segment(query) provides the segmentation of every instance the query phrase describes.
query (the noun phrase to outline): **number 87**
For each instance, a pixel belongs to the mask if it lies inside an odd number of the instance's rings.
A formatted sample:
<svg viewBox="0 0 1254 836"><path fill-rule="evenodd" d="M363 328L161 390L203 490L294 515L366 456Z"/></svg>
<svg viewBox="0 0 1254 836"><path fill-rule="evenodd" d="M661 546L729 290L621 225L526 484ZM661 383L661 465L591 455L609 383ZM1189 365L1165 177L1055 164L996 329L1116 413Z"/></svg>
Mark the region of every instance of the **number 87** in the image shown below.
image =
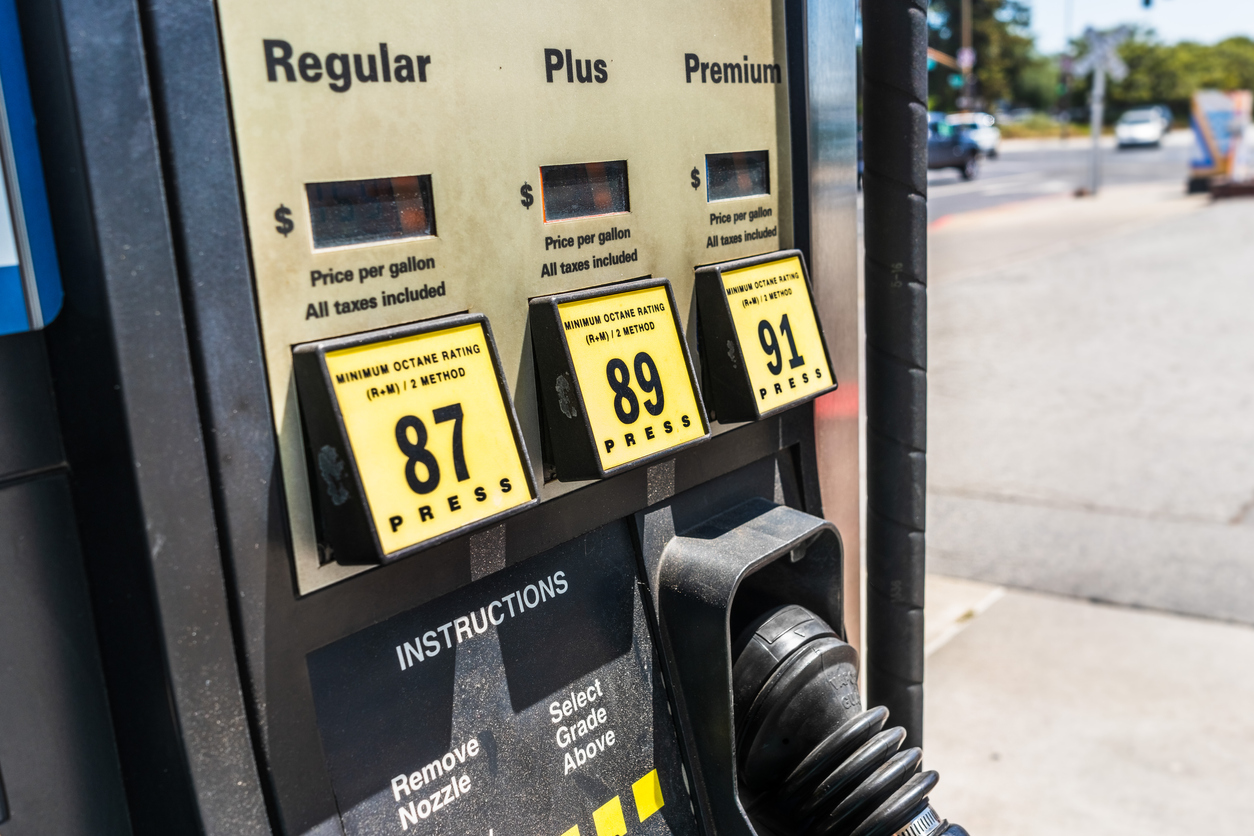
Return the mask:
<svg viewBox="0 0 1254 836"><path fill-rule="evenodd" d="M431 493L438 487L441 475L438 460L427 447L428 431L424 422L416 416L406 415L399 419L395 428L395 437L398 448L407 457L404 471L407 483L412 491L420 495ZM460 402L433 410L433 417L436 424L453 421L452 450L455 474L459 482L469 479L463 444L463 426L464 414ZM418 478L417 465L422 465L426 472L426 479ZM412 430L414 439L409 438Z"/></svg>

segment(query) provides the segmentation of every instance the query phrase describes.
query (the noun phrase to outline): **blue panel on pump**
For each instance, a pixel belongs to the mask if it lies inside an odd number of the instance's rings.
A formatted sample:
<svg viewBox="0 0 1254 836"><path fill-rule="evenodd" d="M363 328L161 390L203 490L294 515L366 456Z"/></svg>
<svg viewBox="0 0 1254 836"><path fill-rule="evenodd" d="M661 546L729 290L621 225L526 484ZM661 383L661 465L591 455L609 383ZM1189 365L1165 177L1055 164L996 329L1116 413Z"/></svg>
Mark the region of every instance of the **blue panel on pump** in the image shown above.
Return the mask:
<svg viewBox="0 0 1254 836"><path fill-rule="evenodd" d="M43 328L61 309L62 293L54 242L17 17L13 0L0 0L0 169L0 334Z"/></svg>

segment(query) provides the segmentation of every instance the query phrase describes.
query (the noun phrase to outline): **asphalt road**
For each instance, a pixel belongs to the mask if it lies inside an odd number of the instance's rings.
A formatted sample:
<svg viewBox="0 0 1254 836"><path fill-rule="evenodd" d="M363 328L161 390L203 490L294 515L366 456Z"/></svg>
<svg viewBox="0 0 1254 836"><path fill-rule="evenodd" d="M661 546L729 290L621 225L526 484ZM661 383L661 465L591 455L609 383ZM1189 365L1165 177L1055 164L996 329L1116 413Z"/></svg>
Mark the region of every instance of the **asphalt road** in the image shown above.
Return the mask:
<svg viewBox="0 0 1254 836"><path fill-rule="evenodd" d="M995 211L961 212L931 229L929 287L928 567L945 574L1047 592L1254 625L1254 423L1248 419L1254 398L1254 285L1249 278L1254 256L1254 201L1187 197L1177 182L1110 185L1095 199L1056 198L1005 204Z"/></svg>
<svg viewBox="0 0 1254 836"><path fill-rule="evenodd" d="M978 178L964 182L956 169L929 171L929 221L934 222L943 216L990 208L1003 204L1069 192L1088 183L1091 147L1086 140L1017 140L1004 142L998 158L983 160ZM1119 185L1163 181L1186 182L1192 139L1190 131L1176 131L1158 148L1117 150L1108 137L1102 152L1103 185Z"/></svg>

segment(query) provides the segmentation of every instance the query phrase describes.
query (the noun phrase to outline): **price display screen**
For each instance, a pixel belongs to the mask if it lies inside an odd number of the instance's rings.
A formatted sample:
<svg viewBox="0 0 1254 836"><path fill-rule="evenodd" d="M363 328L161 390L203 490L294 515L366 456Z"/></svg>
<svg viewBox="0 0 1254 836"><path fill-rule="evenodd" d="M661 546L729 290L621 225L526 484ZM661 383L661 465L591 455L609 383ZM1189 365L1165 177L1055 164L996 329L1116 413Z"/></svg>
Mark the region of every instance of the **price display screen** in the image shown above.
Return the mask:
<svg viewBox="0 0 1254 836"><path fill-rule="evenodd" d="M746 197L770 194L769 153L764 151L711 154L706 156L707 184L707 200L711 202Z"/></svg>
<svg viewBox="0 0 1254 836"><path fill-rule="evenodd" d="M655 286L558 303L558 313L600 461L605 471L701 438L707 434L705 418L696 393L667 286Z"/></svg>
<svg viewBox="0 0 1254 836"><path fill-rule="evenodd" d="M306 185L314 247L320 249L431 236L435 235L435 219L430 174L364 180L311 183Z"/></svg>
<svg viewBox="0 0 1254 836"><path fill-rule="evenodd" d="M626 160L612 161L541 167L541 177L545 222L629 212L629 196Z"/></svg>
<svg viewBox="0 0 1254 836"><path fill-rule="evenodd" d="M498 515L532 501L526 462L483 324L472 323L325 353L326 367L378 541L385 555Z"/></svg>

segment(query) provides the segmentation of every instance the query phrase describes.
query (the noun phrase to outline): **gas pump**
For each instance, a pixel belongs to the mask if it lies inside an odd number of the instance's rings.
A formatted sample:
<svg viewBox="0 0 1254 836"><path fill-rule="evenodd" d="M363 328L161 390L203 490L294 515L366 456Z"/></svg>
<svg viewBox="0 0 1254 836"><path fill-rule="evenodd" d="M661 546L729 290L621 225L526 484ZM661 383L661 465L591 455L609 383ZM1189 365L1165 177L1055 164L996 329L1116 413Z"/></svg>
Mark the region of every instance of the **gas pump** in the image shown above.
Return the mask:
<svg viewBox="0 0 1254 836"><path fill-rule="evenodd" d="M927 802L936 779L883 708L863 709L858 682L858 351L854 3L768 0L666 4L323 2L20 0L19 7L66 302L45 337L127 806L134 833L643 835L650 834L959 834ZM38 827L15 805L4 836Z"/></svg>

